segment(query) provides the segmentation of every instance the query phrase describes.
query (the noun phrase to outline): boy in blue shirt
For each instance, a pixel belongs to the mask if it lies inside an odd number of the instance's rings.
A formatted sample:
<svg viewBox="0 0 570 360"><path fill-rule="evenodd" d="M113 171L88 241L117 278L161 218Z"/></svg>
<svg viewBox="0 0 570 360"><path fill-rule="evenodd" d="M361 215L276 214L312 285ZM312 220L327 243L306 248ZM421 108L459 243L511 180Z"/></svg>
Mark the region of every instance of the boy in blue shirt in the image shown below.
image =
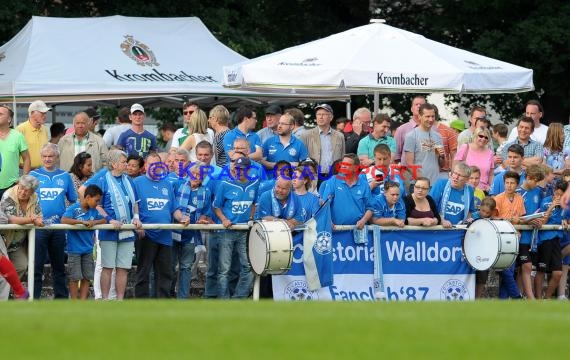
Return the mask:
<svg viewBox="0 0 570 360"><path fill-rule="evenodd" d="M66 250L68 254L69 286L69 291L71 299L79 299L86 300L89 295L89 288L94 276L94 262L93 257L94 231L73 231L67 230L67 243ZM102 198L103 192L97 185L88 185L85 190L84 196L80 202L73 204L67 208L61 219L61 224L76 225L84 225L90 228L95 225L107 223L107 219L103 218L96 208Z"/></svg>
<svg viewBox="0 0 570 360"><path fill-rule="evenodd" d="M527 168L526 178L520 187L515 191L523 197L526 215L530 215L539 211L542 198L542 190L536 185L544 179L544 173L540 165L532 165ZM532 267L531 249L533 234L533 230L522 230L519 247L519 254L517 258L517 265L520 269L517 280L522 286L524 295L529 299L534 299L534 297L531 275ZM539 227L542 225L543 219L538 219L529 220L528 225Z"/></svg>
<svg viewBox="0 0 570 360"><path fill-rule="evenodd" d="M561 230L546 230L539 232L539 236L537 250L537 262L536 267L537 271L534 280L535 294L538 299L544 298L542 293L545 273L551 273L544 295L545 299L550 299L557 288L562 274L562 257L560 244L562 240L563 235ZM560 199L568 187L567 183L562 181L556 184L553 196L549 196L543 199L541 205L541 211L544 211L547 218L546 224L561 225L564 211L560 204Z"/></svg>

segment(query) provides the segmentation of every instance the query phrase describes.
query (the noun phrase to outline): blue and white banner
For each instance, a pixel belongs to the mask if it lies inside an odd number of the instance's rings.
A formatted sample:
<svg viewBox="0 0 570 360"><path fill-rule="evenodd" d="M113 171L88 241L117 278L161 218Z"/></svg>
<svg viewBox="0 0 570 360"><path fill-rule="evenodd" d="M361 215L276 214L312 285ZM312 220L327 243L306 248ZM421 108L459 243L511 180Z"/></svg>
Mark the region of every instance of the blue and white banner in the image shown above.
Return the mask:
<svg viewBox="0 0 570 360"><path fill-rule="evenodd" d="M382 269L385 295L389 301L403 300L407 301L424 300L474 300L475 279L474 270L463 260L461 245L465 230L435 231L404 231L382 231L381 237ZM285 275L273 275L273 291L275 300L375 300L374 277L374 262L373 233L369 232L369 244L355 245L353 238L353 232L334 232L332 240L334 284L315 291L309 290L305 276L303 262L303 242L298 236L294 241L293 263L290 271Z"/></svg>
<svg viewBox="0 0 570 360"><path fill-rule="evenodd" d="M311 290L316 290L333 284L334 271L333 268L332 242L332 224L330 212L330 202L327 200L316 213L314 217L308 220L305 224L306 228L303 233L303 249L309 248L312 251L304 251L303 256L303 262L308 288Z"/></svg>

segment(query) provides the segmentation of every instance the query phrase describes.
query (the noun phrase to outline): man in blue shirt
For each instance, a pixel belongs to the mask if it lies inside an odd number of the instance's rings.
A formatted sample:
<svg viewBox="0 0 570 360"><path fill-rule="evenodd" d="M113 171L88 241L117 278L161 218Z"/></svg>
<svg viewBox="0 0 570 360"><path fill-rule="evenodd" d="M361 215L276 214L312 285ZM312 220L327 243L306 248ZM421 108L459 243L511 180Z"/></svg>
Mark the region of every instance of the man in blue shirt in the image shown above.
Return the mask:
<svg viewBox="0 0 570 360"><path fill-rule="evenodd" d="M240 138L244 138L248 140L250 144L250 153L249 157L254 160L260 160L263 156L261 139L253 130L255 129L257 120L255 112L249 107L243 106L237 109L235 116L237 122L237 126L226 134L223 139L224 149L229 158L233 154L234 140Z"/></svg>
<svg viewBox="0 0 570 360"><path fill-rule="evenodd" d="M136 242L137 246L137 266L135 292L135 298L149 298L149 274L153 267L157 286L157 298L169 298L172 279L171 257L172 239L172 230L138 230L139 236ZM147 171L151 164L160 162L160 158L157 154L151 153L146 157L145 166L147 170L146 175L137 177L133 182L135 191L139 196L138 200L140 219L141 223L157 223L168 224L172 223L172 215L176 209L171 182L164 178L160 179L159 174Z"/></svg>
<svg viewBox="0 0 570 360"><path fill-rule="evenodd" d="M268 191L261 195L257 204L256 207L255 219L269 221L277 219L284 219L291 230L303 222L303 218L301 205L297 195L292 190L292 179L278 178L272 191Z"/></svg>
<svg viewBox="0 0 570 360"><path fill-rule="evenodd" d="M360 165L358 157L354 154L345 154L340 164L339 174L322 183L319 192L323 200L332 195L331 208L331 214L333 225L356 225L357 229L362 229L372 216L375 202L373 198L365 175L359 173Z"/></svg>
<svg viewBox="0 0 570 360"><path fill-rule="evenodd" d="M77 202L77 195L70 174L58 168L59 152L57 145L49 143L42 147L41 154L42 167L29 173L40 181L37 191L45 225L57 224L61 223L61 216L66 212L65 199L72 203ZM65 247L66 239L64 230L37 230L36 235L34 283L34 298L39 299L41 295L44 267L49 257L53 274L54 288L54 298L59 299L67 299L69 295L67 285L65 267Z"/></svg>
<svg viewBox="0 0 570 360"><path fill-rule="evenodd" d="M448 228L470 218L472 213L476 211L475 204L474 189L466 183L471 173L471 168L463 162L459 162L454 166L449 179L439 179L432 188L429 194L433 199L441 216L442 222L442 226Z"/></svg>
<svg viewBox="0 0 570 360"><path fill-rule="evenodd" d="M145 110L143 106L139 104L133 104L130 110L131 128L121 134L117 142L117 145L122 147L127 154L128 155L137 154L144 158L152 151L157 151L157 145L156 136L144 129Z"/></svg>
<svg viewBox="0 0 570 360"><path fill-rule="evenodd" d="M308 152L306 147L302 141L292 135L292 130L294 126L294 120L292 115L288 114L285 114L280 117L277 128L277 134L267 140L263 145L263 154L264 158L259 161L268 171L266 172L269 173L275 168L277 161L284 160L289 162L293 167L297 166L300 162L308 157Z"/></svg>
<svg viewBox="0 0 570 360"><path fill-rule="evenodd" d="M249 180L245 175L251 164L250 158L234 154L230 155L232 179L222 181L217 188L213 205L214 211L220 222L227 228L231 227L233 224L246 223L252 219L255 212L255 201L260 180ZM228 277L232 261L232 255L234 251L238 252L240 267L239 278L233 298L247 298L250 294L253 278L248 259L246 244L248 232L240 231L225 230L211 235L217 238L219 249L218 298L229 298Z"/></svg>
<svg viewBox="0 0 570 360"><path fill-rule="evenodd" d="M507 147L507 153L506 161L507 166L506 171L500 173L495 176L493 180L493 183L489 191L489 195L493 196L504 192L504 176L507 171L512 171L517 172L520 176L520 182L521 184L525 181L526 173L522 167L524 154L524 150L522 146L518 144L513 144Z"/></svg>

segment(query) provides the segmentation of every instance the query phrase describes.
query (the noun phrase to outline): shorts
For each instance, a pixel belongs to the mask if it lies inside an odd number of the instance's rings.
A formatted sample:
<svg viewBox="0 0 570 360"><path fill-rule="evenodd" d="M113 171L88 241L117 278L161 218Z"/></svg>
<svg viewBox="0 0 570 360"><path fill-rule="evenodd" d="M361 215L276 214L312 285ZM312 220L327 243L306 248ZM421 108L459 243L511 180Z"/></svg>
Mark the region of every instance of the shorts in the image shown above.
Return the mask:
<svg viewBox="0 0 570 360"><path fill-rule="evenodd" d="M132 241L125 242L109 241L99 241L101 252L101 266L104 268L111 268L131 269L134 249L134 242Z"/></svg>
<svg viewBox="0 0 570 360"><path fill-rule="evenodd" d="M92 253L85 254L68 254L68 275L70 281L77 281L81 280L86 279L92 282L94 277L94 268L95 266Z"/></svg>
<svg viewBox="0 0 570 360"><path fill-rule="evenodd" d="M487 282L489 274L489 270L486 270L482 271L475 271L476 281L476 285L485 285Z"/></svg>
<svg viewBox="0 0 570 360"><path fill-rule="evenodd" d="M560 271L562 268L562 258L560 246L560 239L557 237L552 239L544 241L538 245L537 254L537 271L545 273L549 273L553 271Z"/></svg>
<svg viewBox="0 0 570 360"><path fill-rule="evenodd" d="M519 244L519 253L517 257L516 262L517 266L521 266L523 264L532 262L531 254L530 250L531 246L530 244Z"/></svg>

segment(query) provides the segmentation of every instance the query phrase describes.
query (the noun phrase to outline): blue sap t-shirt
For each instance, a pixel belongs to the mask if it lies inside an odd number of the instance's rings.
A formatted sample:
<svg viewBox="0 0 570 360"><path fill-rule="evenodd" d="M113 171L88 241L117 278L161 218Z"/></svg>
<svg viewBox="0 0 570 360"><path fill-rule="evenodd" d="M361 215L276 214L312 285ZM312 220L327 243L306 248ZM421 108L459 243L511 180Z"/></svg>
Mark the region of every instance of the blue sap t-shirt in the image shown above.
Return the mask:
<svg viewBox="0 0 570 360"><path fill-rule="evenodd" d="M234 224L243 223L247 223L249 220L251 212L251 207L254 203L257 197L257 193L259 185L259 180L248 181L244 183L238 181L226 180L220 183L216 190L213 206L221 210L225 217ZM222 222L218 219L219 223Z"/></svg>
<svg viewBox="0 0 570 360"><path fill-rule="evenodd" d="M429 193L429 194L434 200L441 215L443 211L443 218L455 225L461 223L465 218L466 212L470 212L472 213L476 211L474 196L474 189L466 184L462 190L458 190L450 187L449 195L445 209L441 209L445 189L447 182L452 180L443 179L439 179L432 188ZM467 202L469 202L469 208L466 209ZM464 198L467 192L468 199Z"/></svg>
<svg viewBox="0 0 570 360"><path fill-rule="evenodd" d="M146 130L145 130L140 134L135 132L131 129L126 130L128 131L123 132L120 136L118 140L117 145L121 146L128 155L137 154L145 159L149 152L157 150L157 145L156 136Z"/></svg>
<svg viewBox="0 0 570 360"><path fill-rule="evenodd" d="M136 193L140 196L138 203L139 207L140 221L143 223L149 223L168 224L172 223L172 215L176 206L174 198L174 194L171 183L165 179L157 181L152 180L145 176L139 176L133 181ZM151 230L145 229L145 236L150 240L156 243L168 246L172 245L172 230Z"/></svg>
<svg viewBox="0 0 570 360"><path fill-rule="evenodd" d="M38 195L43 215L43 220L46 225L60 223L61 217L64 213L66 209L65 204L65 199L72 203L77 202L77 195L70 174L60 169L51 172L42 167L32 171L28 174L33 176L39 180L40 185L36 191Z"/></svg>
<svg viewBox="0 0 570 360"><path fill-rule="evenodd" d="M95 231L91 230L71 231L67 229L67 241L66 250L69 254L80 255L92 253L94 242L94 235ZM95 220L99 220L103 218L99 212L95 209L89 209L86 211L82 208L80 203L75 203L68 207L63 216L64 217L84 221Z"/></svg>
<svg viewBox="0 0 570 360"><path fill-rule="evenodd" d="M375 202L373 198L365 174L360 174L356 183L351 187L345 181L335 176L324 182L318 190L324 200L332 194L331 207L331 216L332 220L335 225L354 225L360 220L367 210L373 211Z"/></svg>

